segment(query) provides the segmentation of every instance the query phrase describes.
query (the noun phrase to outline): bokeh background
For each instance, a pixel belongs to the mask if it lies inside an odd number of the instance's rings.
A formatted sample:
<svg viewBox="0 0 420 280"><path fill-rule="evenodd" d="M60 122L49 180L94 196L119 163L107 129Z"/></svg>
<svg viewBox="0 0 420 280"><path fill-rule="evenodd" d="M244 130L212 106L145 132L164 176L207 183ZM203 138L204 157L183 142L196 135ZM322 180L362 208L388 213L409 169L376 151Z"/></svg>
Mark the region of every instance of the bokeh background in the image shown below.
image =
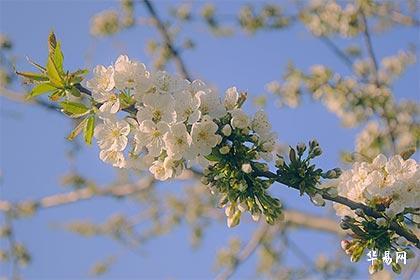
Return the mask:
<svg viewBox="0 0 420 280"><path fill-rule="evenodd" d="M233 229L227 228L224 222L214 222L205 229L201 244L196 248L191 247L191 229L183 222L166 235L157 237L135 248L123 246L106 236L83 237L59 227L66 222L80 220L102 223L115 213L133 215L142 211L142 205L130 199L94 198L94 199L38 211L32 217L19 219L14 224L15 236L26 245L32 256L32 261L22 272L22 277L30 279L77 279L89 277L89 270L94 263L111 254L118 257L104 276L106 278L210 279L218 275L214 265L218 249L226 245L233 235L248 240L257 226L248 218L244 218L240 225ZM323 64L344 75L350 74L348 68L319 40L310 34L302 24L296 24L280 31L261 31L252 36L240 31L229 37L215 37L201 21L181 26L179 33L181 38L194 38L195 48L181 54L192 76L201 79L223 91L232 85L250 94L246 111L253 114L258 108L252 100L262 95L266 95L266 109L281 142L293 145L300 142L317 138L325 152L318 162L324 169L341 166L340 152L354 150L355 137L363 127L344 128L337 117L321 104L306 97L298 108L277 107L275 96L266 94L266 84L273 80L280 80L290 60L300 69L307 69L316 64ZM65 138L72 128L71 121L56 112L37 106L19 103L0 97L0 164L1 176L0 195L3 200L18 201L30 198L35 199L61 192L68 192L70 188L60 185L63 175L75 171L100 185L108 185L122 177L116 170L99 160L96 144L89 147L69 143ZM53 30L61 41L67 69L90 68L98 64L110 65L119 54L125 54L150 66L154 60L146 51L146 42L152 38L160 38L155 28L146 23L100 39L91 35L90 28L92 16L105 9L118 9L120 3L112 1L10 1L0 0L0 31L11 39L17 69L31 70L25 56L42 63L47 57L47 36ZM297 230L288 236L304 256L292 251L283 256L283 262L294 267L314 265L320 254L335 258L339 245L339 238L332 234L310 230ZM378 58L394 54L402 48L419 40L419 28L396 27L372 38ZM275 184L272 189L288 208L337 219L329 204L326 208L317 208L310 203L307 197L300 198L297 192ZM419 101L419 66L411 66L393 86L396 100L409 99ZM233 278L240 279L256 277L257 254L253 254L237 271ZM180 194L186 183L182 181L159 183L156 190L161 196L167 193ZM234 15L245 1L215 1L216 5L223 15ZM173 1L156 1L155 6L162 18L170 17L170 8L179 3ZM363 258L360 263L351 265L357 271L356 278L366 279L368 262ZM10 275L10 264L0 263L0 276ZM147 17L146 11L139 6L135 11L137 18ZM24 91L18 80L10 86L17 92ZM346 39L336 39L338 47L347 44ZM192 2L193 7L200 7L204 2ZM3 238L1 247L8 246ZM290 5L289 1L280 1L285 5ZM167 70L174 72L173 64Z"/></svg>

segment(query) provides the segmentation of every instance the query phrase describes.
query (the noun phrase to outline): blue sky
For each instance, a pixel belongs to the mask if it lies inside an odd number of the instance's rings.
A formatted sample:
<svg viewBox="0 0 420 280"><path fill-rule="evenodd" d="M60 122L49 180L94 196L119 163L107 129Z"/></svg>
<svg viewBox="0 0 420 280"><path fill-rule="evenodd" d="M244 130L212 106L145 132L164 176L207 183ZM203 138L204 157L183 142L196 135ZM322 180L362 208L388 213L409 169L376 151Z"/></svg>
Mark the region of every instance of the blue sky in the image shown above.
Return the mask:
<svg viewBox="0 0 420 280"><path fill-rule="evenodd" d="M134 213L138 207L132 202L107 199L97 199L90 201L41 211L33 217L16 222L17 238L24 242L33 254L33 262L22 274L28 278L84 278L92 262L116 251L122 255L106 277L181 278L210 278L214 275L213 266L216 248L226 244L230 236L239 236L246 241L256 226L245 222L233 230L221 225L213 225L206 231L204 241L199 250L191 250L188 239L190 233L185 225L177 229L171 234L148 243L142 250L144 258L132 253L106 238L85 238L51 227L52 223L81 219L102 222L113 213ZM128 30L110 38L100 39L92 38L89 33L89 23L92 15L107 8L117 7L118 3L110 1L8 1L0 0L0 30L11 38L14 44L14 52L18 57L17 69L31 69L23 57L29 56L36 61L45 61L47 54L47 36L52 29L61 40L67 69L74 69L99 64L111 64L119 54L124 53L149 65L152 61L145 52L145 41L158 36L151 28L143 26ZM251 98L264 92L266 82L281 78L289 61L304 70L315 64L325 64L340 73L349 73L345 67L320 41L315 39L300 25L278 32L261 32L253 36L242 34L222 39L213 37L201 23L185 26L182 32L183 36L188 35L197 43L197 48L182 55L193 76L218 87L221 91L234 85L250 94ZM65 191L58 183L60 176L70 169L65 153L72 147L65 138L71 128L71 122L65 118L37 107L17 104L0 98L0 167L2 174L1 199L18 200L28 198L39 198L43 196ZM320 104L306 99L304 105L296 109L278 108L270 101L267 110L281 141L290 144L317 138L325 151L319 164L326 169L339 165L339 151L353 149L354 138L360 128L344 129L337 118ZM112 182L115 178L114 170L99 160L97 146L82 150L77 157L77 170L101 184ZM393 55L410 42L418 41L418 31L406 28L399 28L373 38L373 44L378 57ZM339 244L335 238L326 234L310 232L296 232L291 238L312 257L321 252L329 254L338 248ZM418 65L411 67L395 85L396 99L419 99L418 76ZM275 191L288 207L323 215L331 215L327 209L320 209L311 205L306 198L301 199L295 191L274 186ZM252 257L239 270L235 277L252 277L256 259ZM216 4L226 13L233 14L239 6L238 2L220 2ZM182 186L174 183L164 183L158 187L163 191L179 192ZM170 2L158 2L157 9L165 14ZM302 265L295 256L290 255L288 261L293 265ZM0 264L0 275L7 275L9 267ZM363 260L359 266L366 274L367 264ZM249 112L256 111L252 106L246 106ZM343 46L349 43L340 39L339 44ZM138 9L137 14L142 15L145 11Z"/></svg>

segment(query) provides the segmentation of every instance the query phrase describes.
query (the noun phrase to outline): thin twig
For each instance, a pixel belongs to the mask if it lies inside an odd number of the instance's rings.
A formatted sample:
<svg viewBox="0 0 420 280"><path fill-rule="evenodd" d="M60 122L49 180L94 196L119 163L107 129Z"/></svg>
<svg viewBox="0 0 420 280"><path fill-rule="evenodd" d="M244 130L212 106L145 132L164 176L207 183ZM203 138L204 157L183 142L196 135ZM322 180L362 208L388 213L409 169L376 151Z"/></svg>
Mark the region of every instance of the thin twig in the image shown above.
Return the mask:
<svg viewBox="0 0 420 280"><path fill-rule="evenodd" d="M270 228L268 224L263 221L261 224L253 234L251 238L248 242L239 253L236 257L236 261L235 261L233 266L221 272L215 279L221 280L225 280L230 278L241 264L247 260L256 250L259 246Z"/></svg>
<svg viewBox="0 0 420 280"><path fill-rule="evenodd" d="M166 46L169 50L175 63L178 70L183 77L188 80L191 80L191 77L183 61L180 56L179 51L175 47L171 37L166 27L163 22L160 18L150 0L143 0L144 5L149 13L153 19L156 26L158 30L161 35Z"/></svg>
<svg viewBox="0 0 420 280"><path fill-rule="evenodd" d="M349 69L351 71L353 71L353 61L331 40L329 38L325 36L320 36L319 39L339 57Z"/></svg>

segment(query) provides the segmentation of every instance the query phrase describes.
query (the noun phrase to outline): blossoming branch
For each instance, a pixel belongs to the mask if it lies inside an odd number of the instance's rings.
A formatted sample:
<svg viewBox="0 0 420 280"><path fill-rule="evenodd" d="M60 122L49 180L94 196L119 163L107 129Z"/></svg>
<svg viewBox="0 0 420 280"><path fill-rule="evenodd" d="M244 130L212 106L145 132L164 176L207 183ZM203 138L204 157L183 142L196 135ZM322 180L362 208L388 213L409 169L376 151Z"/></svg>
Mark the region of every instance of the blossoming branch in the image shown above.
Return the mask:
<svg viewBox="0 0 420 280"><path fill-rule="evenodd" d="M95 66L92 78L83 83L87 70L65 71L63 67L63 54L54 34L49 36L49 55L46 67L31 62L41 73L17 72L35 85L28 97L33 98L48 92L51 100L57 102L65 114L80 121L68 138L72 140L83 131L85 142L90 144L94 136L100 149L99 159L116 167L134 170L149 170L157 180L164 181L179 176L185 169L200 165L203 169L202 183L208 187L212 194L218 196L220 206L224 207L229 228L238 225L243 213L248 212L255 221L263 217L267 223L274 224L283 217L281 202L267 191L275 181L298 190L302 196L306 194L316 206L325 206L325 200L335 201L334 207L342 220L342 229L349 230L353 240L343 240L342 246L353 262L359 260L365 249L375 249L381 256L385 252L396 254L401 251L410 252L413 247L420 248L419 239L411 229L419 225L420 205L420 166L415 160L397 155L389 159L380 154L372 161L356 162L350 170L343 172L337 168L325 171L313 164L312 160L323 153L316 140L289 149L288 160L275 153L277 138L265 113L259 110L253 117L247 115L242 108L247 94L238 92L236 86L227 89L223 98L214 90L200 80L189 81L163 71L149 71L144 64L131 60L125 55L120 55L112 66ZM383 263L378 260L372 263L370 272L383 269ZM270 172L268 164L275 160L276 172ZM328 180L338 183L338 187L324 184ZM398 263L392 267L395 272L402 270Z"/></svg>

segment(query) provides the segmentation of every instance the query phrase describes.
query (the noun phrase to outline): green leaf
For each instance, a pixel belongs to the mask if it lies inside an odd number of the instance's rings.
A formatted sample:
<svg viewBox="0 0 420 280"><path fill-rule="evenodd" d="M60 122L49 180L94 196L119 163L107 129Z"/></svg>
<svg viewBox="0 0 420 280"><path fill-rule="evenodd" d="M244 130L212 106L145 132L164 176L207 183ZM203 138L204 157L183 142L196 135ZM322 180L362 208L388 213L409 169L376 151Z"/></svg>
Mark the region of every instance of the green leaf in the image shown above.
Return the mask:
<svg viewBox="0 0 420 280"><path fill-rule="evenodd" d="M84 128L85 127L88 120L88 118L85 118L77 125L67 137L68 140L70 141L74 140L74 139Z"/></svg>
<svg viewBox="0 0 420 280"><path fill-rule="evenodd" d="M92 139L94 134L94 129L95 119L94 115L92 115L87 118L87 122L84 128L84 139L86 143L90 145L92 143Z"/></svg>
<svg viewBox="0 0 420 280"><path fill-rule="evenodd" d="M81 69L77 70L78 71L72 73L73 75L78 76L83 76L88 74L89 72L89 70L85 69Z"/></svg>
<svg viewBox="0 0 420 280"><path fill-rule="evenodd" d="M75 87L71 87L69 90L70 94L71 94L76 97L80 97L81 95L80 91Z"/></svg>
<svg viewBox="0 0 420 280"><path fill-rule="evenodd" d="M35 85L31 92L28 94L26 98L29 99L40 95L43 94L56 90L56 87L49 83L41 83L36 85Z"/></svg>
<svg viewBox="0 0 420 280"><path fill-rule="evenodd" d="M57 42L56 47L53 54L53 60L56 66L59 73L64 73L63 64L64 57L61 49L61 45L60 42Z"/></svg>
<svg viewBox="0 0 420 280"><path fill-rule="evenodd" d="M77 118L87 114L90 110L90 109L83 104L75 102L65 101L63 102L61 102L60 105L62 108L64 113L71 117Z"/></svg>
<svg viewBox="0 0 420 280"><path fill-rule="evenodd" d="M62 79L60 74L55 63L54 62L51 56L48 59L47 65L46 67L48 76L51 82L52 83L58 87L62 87L63 85Z"/></svg>
<svg viewBox="0 0 420 280"><path fill-rule="evenodd" d="M32 81L30 82L37 81L47 81L49 80L47 76L43 74L31 72L20 72L16 71L16 74L23 77L28 79Z"/></svg>

